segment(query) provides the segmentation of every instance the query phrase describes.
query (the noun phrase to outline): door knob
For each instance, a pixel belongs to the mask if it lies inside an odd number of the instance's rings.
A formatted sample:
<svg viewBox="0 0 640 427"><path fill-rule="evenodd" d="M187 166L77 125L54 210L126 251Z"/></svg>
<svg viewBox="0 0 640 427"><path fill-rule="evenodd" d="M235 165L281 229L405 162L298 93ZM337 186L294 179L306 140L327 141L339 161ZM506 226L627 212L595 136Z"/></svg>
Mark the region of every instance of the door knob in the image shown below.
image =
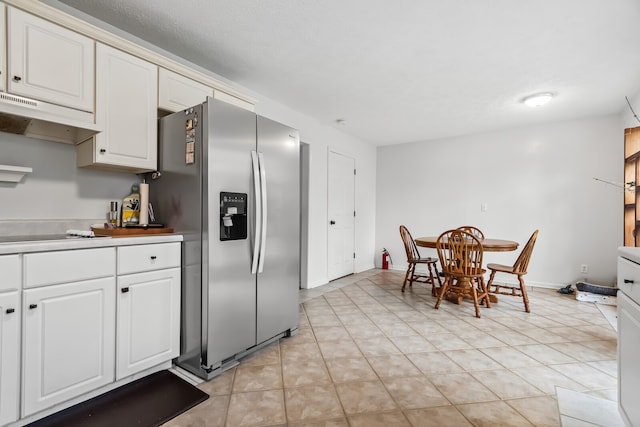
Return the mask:
<svg viewBox="0 0 640 427"><path fill-rule="evenodd" d="M331 220L330 223L330 225L335 225L335 221L333 220Z"/></svg>

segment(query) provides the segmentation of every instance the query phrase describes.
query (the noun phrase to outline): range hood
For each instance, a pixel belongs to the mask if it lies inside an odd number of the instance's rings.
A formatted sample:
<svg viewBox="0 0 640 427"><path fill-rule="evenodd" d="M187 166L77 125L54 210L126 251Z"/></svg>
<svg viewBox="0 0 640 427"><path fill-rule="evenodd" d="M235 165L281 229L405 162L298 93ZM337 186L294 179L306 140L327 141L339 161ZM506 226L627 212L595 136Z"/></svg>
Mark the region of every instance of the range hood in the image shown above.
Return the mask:
<svg viewBox="0 0 640 427"><path fill-rule="evenodd" d="M34 138L72 144L81 143L102 130L94 122L94 114L89 112L81 111L41 101L15 95L0 91L0 132L4 132L23 135Z"/></svg>

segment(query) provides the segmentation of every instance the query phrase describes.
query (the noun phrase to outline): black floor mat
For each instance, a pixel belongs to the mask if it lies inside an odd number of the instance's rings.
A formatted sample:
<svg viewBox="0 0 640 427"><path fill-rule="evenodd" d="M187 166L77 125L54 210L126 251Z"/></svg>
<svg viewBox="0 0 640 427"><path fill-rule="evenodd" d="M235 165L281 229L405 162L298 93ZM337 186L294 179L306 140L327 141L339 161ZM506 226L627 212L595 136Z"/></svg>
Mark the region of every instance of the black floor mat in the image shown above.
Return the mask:
<svg viewBox="0 0 640 427"><path fill-rule="evenodd" d="M166 370L157 372L82 403L66 409L30 424L31 427L51 427L55 426L76 427L126 427L130 426L143 427L157 426L171 419L209 398L206 393L175 375Z"/></svg>

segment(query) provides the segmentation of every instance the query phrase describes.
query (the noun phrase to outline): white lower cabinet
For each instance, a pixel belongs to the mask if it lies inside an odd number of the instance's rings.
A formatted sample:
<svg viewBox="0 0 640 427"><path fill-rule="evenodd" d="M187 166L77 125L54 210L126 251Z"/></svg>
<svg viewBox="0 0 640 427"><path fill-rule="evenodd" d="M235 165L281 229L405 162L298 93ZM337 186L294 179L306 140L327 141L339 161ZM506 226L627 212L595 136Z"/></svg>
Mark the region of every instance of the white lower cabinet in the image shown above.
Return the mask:
<svg viewBox="0 0 640 427"><path fill-rule="evenodd" d="M20 306L20 297L18 291L0 293L0 426L17 420L19 416L20 376L20 317L21 313Z"/></svg>
<svg viewBox="0 0 640 427"><path fill-rule="evenodd" d="M115 335L115 276L78 282L23 290L24 323L23 346L23 386L22 415L27 416L66 400L79 396L114 381Z"/></svg>
<svg viewBox="0 0 640 427"><path fill-rule="evenodd" d="M180 331L180 268L173 268L118 277L117 316L117 346L116 379L120 379L174 358L179 355Z"/></svg>
<svg viewBox="0 0 640 427"><path fill-rule="evenodd" d="M143 375L170 366L171 360L179 355L180 335L181 242L174 242L36 252L0 256L0 427L27 418L34 420L101 392L133 380L134 374Z"/></svg>

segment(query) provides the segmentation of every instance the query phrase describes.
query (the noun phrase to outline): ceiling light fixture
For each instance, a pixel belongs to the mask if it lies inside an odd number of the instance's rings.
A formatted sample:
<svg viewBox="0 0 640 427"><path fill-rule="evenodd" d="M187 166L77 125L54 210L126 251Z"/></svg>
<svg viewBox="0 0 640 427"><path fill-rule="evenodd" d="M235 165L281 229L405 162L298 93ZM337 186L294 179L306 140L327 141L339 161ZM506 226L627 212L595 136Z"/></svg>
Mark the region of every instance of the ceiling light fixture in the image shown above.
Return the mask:
<svg viewBox="0 0 640 427"><path fill-rule="evenodd" d="M531 107L536 107L544 105L550 101L554 96L552 93L540 93L536 94L523 98L522 102Z"/></svg>

